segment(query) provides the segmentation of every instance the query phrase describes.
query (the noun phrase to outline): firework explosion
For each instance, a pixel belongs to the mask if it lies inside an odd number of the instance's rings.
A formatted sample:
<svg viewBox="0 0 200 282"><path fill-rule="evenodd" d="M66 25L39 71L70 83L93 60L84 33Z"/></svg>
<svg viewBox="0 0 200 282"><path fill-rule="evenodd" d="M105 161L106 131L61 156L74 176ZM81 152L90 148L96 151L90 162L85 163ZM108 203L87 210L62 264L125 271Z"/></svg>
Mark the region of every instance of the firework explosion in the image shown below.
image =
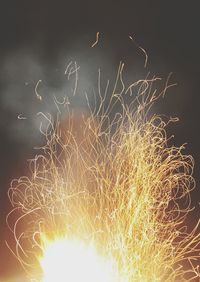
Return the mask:
<svg viewBox="0 0 200 282"><path fill-rule="evenodd" d="M192 175L193 167L193 158L183 154L184 147L169 146L170 140L166 133L166 126L175 119L167 120L161 116L151 114L151 107L158 98L163 95L169 86L168 81L162 92L158 93L152 88L156 78L140 80L130 85L126 86L123 80L123 64L120 64L113 90L108 94L108 83L104 94L98 93L99 106L87 114L70 114L65 122L59 118L55 121L49 116L44 117L48 120L48 126L46 130L41 132L46 136L46 142L37 155L30 163L31 175L13 181L8 194L14 210L8 215L8 224L14 235L17 248L11 250L19 260L26 271L36 279L36 274L45 275L42 271L38 274L40 266L44 269L46 252L49 242L58 242L63 240L67 242L83 242L87 246L92 246L99 257L108 259L116 264L118 275L114 282L151 282L195 281L200 275L195 261L199 259L199 248L200 236L197 231L198 224L190 233L185 225L186 217L191 209L190 194L195 185ZM127 105L126 98L138 92L132 102ZM12 225L12 215L18 212L18 218ZM66 264L66 278L69 273L67 259ZM86 281L83 277L78 280L68 279L72 281ZM65 247L61 247L60 252L65 252ZM72 253L76 253L76 248L72 249ZM58 281L66 281L64 277ZM118 112L113 116L114 109ZM46 278L45 282L53 281ZM37 278L39 282L43 278Z"/></svg>

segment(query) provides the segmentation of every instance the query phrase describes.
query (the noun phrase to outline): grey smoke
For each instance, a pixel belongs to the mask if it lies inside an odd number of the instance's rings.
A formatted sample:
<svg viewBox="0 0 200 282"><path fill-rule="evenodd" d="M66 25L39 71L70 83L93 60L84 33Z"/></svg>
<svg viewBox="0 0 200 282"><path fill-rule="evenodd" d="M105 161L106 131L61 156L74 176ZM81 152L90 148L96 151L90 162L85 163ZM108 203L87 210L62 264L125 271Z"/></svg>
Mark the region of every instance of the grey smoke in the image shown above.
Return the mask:
<svg viewBox="0 0 200 282"><path fill-rule="evenodd" d="M64 56L59 61L56 66L51 66L40 59L39 56L34 56L32 52L28 51L16 51L15 53L6 58L0 69L1 77L1 89L0 102L3 114L1 125L6 128L6 133L14 140L32 145L38 142L41 137L39 130L41 120L43 120L42 115L38 115L39 112L50 114L53 118L63 106L59 104L66 100L66 104L70 103L71 108L87 109L87 101L85 97L86 92L91 103L93 92L97 79L97 67L95 76L90 63L76 61L70 56ZM76 75L78 72L78 77L76 95L74 95L74 89L76 85ZM77 72L74 71L77 67Z"/></svg>
<svg viewBox="0 0 200 282"><path fill-rule="evenodd" d="M48 115L49 113L54 119L59 111L62 117L66 113L66 109L60 104L63 102L70 103L69 109L88 110L86 93L91 106L94 106L96 97L98 90L98 71L101 70L101 82L102 94L106 85L107 79L109 79L111 87L108 91L112 90L116 76L118 63L115 62L115 58L111 53L105 54L98 52L91 56L91 49L88 51L77 50L73 52L68 51L67 54L60 54L55 61L51 62L44 60L40 54L34 54L32 50L18 50L6 57L0 68L0 80L1 90L0 97L1 113L0 126L4 128L8 137L17 142L33 147L41 142L42 136L39 130L42 121L45 128L45 120L41 113ZM128 75L123 79L132 82L145 77L145 71L143 65L142 59L139 66L137 62L128 69ZM77 87L76 84L76 74L78 74ZM76 85L76 93L73 92Z"/></svg>

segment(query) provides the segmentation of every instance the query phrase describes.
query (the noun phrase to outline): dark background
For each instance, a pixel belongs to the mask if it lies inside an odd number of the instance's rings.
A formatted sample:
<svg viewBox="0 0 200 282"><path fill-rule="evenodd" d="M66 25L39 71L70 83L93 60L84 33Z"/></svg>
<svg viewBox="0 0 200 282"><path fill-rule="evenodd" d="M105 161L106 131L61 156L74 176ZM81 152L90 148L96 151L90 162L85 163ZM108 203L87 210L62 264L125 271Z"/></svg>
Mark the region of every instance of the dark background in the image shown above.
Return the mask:
<svg viewBox="0 0 200 282"><path fill-rule="evenodd" d="M34 155L32 148L35 142L35 136L30 135L35 113L42 109L40 105L36 110L33 91L36 83L42 77L49 89L59 91L59 83L63 86L63 82L59 80L65 64L69 61L68 57L72 55L86 66L88 65L88 81L92 80L93 68L102 67L106 74L115 71L120 60L124 61L133 71L134 77L141 78L144 61L143 53L129 40L128 35L134 35L138 44L146 50L149 58L147 67L144 73L150 72L165 77L173 71L173 81L177 82L177 86L170 90L168 95L157 105L156 110L170 116L179 116L180 122L169 127L169 134L175 134L174 142L177 146L187 142L186 153L192 154L195 160L195 168L194 175L197 182L197 189L192 193L193 204L198 207L200 198L199 188L200 184L200 134L199 130L200 116L199 78L200 48L199 30L200 24L198 1L185 1L181 0L173 1L89 1L39 1L35 0L17 1L1 1L0 0L0 185L0 277L8 276L16 272L20 272L20 267L5 246L4 242L10 235L6 227L5 218L10 208L7 196L7 192L11 179L27 173L27 164L26 160ZM91 48L91 44L95 41L96 31L100 32L99 43L95 48ZM197 207L190 219L192 224L199 215L199 210ZM27 121L16 119L21 112L29 117Z"/></svg>

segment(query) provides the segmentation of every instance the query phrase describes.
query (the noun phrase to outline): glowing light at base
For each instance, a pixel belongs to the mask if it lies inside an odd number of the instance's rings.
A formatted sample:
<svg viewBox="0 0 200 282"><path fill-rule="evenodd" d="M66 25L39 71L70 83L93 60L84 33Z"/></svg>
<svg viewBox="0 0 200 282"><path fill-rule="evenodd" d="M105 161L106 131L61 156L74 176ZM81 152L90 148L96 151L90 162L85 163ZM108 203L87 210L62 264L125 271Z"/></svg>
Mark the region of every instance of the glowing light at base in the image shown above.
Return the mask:
<svg viewBox="0 0 200 282"><path fill-rule="evenodd" d="M43 270L43 277L42 282L56 282L54 281L64 282L126 282L119 279L116 266L113 261L104 258L98 255L94 247L90 246L89 247L85 246L82 242L76 241L71 241L64 239L59 239L52 242L47 241L46 246L44 251L44 255L40 262L41 266Z"/></svg>

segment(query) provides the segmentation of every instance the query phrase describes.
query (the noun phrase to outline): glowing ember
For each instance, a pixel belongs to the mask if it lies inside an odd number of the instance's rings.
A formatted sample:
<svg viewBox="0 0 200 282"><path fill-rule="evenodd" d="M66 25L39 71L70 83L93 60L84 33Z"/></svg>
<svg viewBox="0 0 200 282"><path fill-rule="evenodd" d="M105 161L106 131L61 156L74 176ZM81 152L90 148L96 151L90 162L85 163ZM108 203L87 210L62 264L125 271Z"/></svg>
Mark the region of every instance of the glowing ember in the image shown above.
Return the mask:
<svg viewBox="0 0 200 282"><path fill-rule="evenodd" d="M60 239L53 242L46 242L46 248L44 251L44 255L40 262L43 270L43 278L42 282L56 282L54 281L65 282L67 281L72 282L116 282L120 281L117 276L116 268L113 261L100 257L92 246L86 247L83 243L76 241L71 241L64 239Z"/></svg>

